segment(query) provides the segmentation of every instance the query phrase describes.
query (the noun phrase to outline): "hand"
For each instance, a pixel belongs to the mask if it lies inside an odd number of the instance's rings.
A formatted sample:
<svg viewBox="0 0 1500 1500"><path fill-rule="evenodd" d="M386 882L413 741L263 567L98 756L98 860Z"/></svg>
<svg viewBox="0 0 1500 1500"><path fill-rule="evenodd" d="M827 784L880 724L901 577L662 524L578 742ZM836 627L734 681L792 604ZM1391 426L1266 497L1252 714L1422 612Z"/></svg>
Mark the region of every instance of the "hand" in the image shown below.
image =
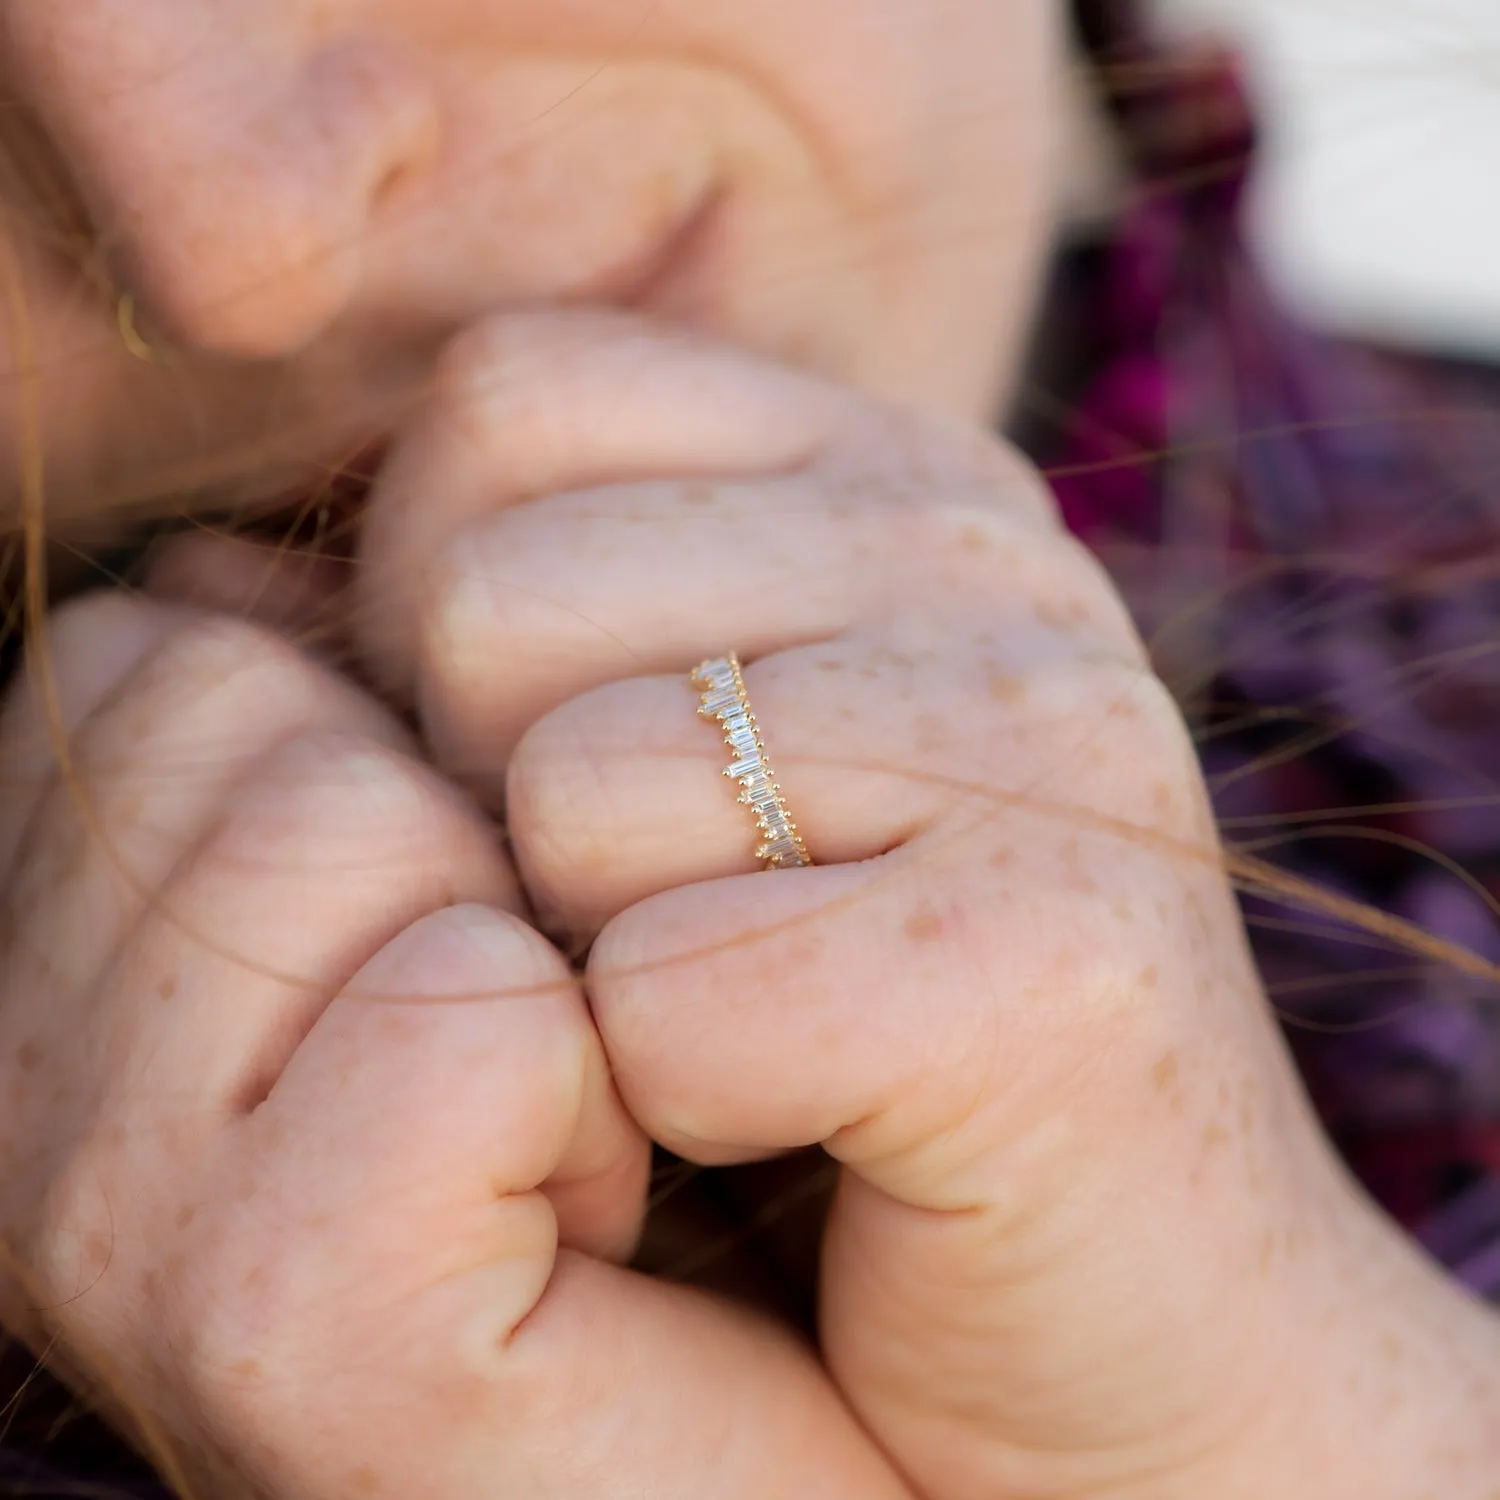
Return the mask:
<svg viewBox="0 0 1500 1500"><path fill-rule="evenodd" d="M72 604L47 623L45 664L13 691L0 724L4 944L0 977L0 1316L105 1398L191 1494L302 1496L745 1496L900 1496L904 1490L850 1420L808 1352L765 1322L623 1270L643 1212L648 1147L619 1105L578 986L557 954L518 918L517 883L486 818L418 761L394 717L287 641L252 625L109 593Z"/></svg>
<svg viewBox="0 0 1500 1500"><path fill-rule="evenodd" d="M454 347L428 415L391 458L369 515L357 616L372 666L416 707L441 765L505 815L523 879L549 931L590 956L586 986L625 1103L653 1137L694 1161L720 1165L820 1142L845 1167L823 1247L822 1342L831 1370L870 1428L930 1500L1007 1496L1264 1497L1483 1493L1498 1459L1476 1404L1495 1329L1404 1247L1343 1178L1306 1107L1250 962L1191 746L1113 591L1091 560L1058 529L1038 480L988 439L886 408L730 352L613 317L553 315L496 320ZM686 670L731 647L747 658L749 691L786 793L820 868L758 875L747 818L722 778L723 746L695 715Z"/></svg>

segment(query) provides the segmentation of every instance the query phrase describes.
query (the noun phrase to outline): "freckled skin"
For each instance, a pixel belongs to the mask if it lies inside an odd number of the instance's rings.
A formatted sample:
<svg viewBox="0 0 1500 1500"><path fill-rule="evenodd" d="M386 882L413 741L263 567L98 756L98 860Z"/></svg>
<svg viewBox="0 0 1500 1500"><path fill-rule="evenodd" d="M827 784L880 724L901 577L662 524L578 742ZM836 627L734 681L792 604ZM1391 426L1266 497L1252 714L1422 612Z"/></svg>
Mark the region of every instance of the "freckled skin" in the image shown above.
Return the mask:
<svg viewBox="0 0 1500 1500"><path fill-rule="evenodd" d="M102 947L147 949L117 986L70 958L49 981L52 1051L76 1101L26 1123L43 1140L65 1121L78 1166L61 1184L0 1182L62 1326L100 1332L178 1431L255 1436L281 1494L347 1495L355 1456L395 1492L466 1496L518 1474L544 1500L612 1483L635 1494L901 1499L914 1483L929 1500L1013 1493L1125 1500L1295 1495L1307 1474L1345 1476L1365 1500L1409 1500L1414 1448L1478 1474L1495 1453L1472 1409L1441 1403L1395 1440L1366 1387L1377 1314L1419 1349L1496 1353L1348 1197L1302 1104L1246 957L1179 717L1151 686L1117 602L1059 537L1038 487L992 442L913 412L988 420L1019 341L1052 173L1039 129L1058 6L835 0L655 7L358 0L327 17L249 0L11 0L12 62L183 357L169 375L198 398L180 413L150 371L40 391L59 518L82 505L74 464L133 483L156 460L236 437L258 391L307 421L286 443L300 472L391 426L446 344L429 411L403 426L365 517L357 630L369 673L414 706L433 756L474 795L436 783L393 727L259 640L246 650L298 703L271 732L272 694L205 725L201 699L224 674L180 671L175 699L140 692L98 737L133 755L170 720L207 770L290 737L310 754L234 818L207 790L156 877L258 957L225 973L143 900ZM790 785L832 747L844 758L804 815L826 860L787 879L756 875L718 764L682 751L647 811L685 862L668 880L613 823L640 787L577 807L613 761L585 736L524 757L569 705L760 631L754 658ZM716 1161L824 1141L843 1175L824 1243L822 1355L732 1311L621 1275L645 1196L643 1125L686 1155ZM646 267L645 313L772 356L762 365L626 320L546 313L549 304L625 302L633 257L703 203L720 204L702 263ZM593 510L507 578L500 546L468 575L507 600L455 632L442 546L545 518L582 486ZM506 793L509 843L562 930L592 938L586 1000L558 955L507 912L524 906L477 799ZM65 899L97 848L59 824L24 916L98 943L98 912ZM1261 1120L1258 1195L1210 1096L1230 1057ZM796 647L846 653L838 711L797 676ZM687 569L684 548L748 492L750 521ZM108 1240L116 1259L85 1298L73 1295L77 1252ZM27 303L60 320L70 298L28 263ZM1241 1284L1261 1231L1286 1274ZM869 769L892 722L917 764ZM258 1357L273 1389L237 1390L222 1372ZM113 1236L104 1182L129 1204L134 1232ZM560 771L574 776L546 818L525 818ZM1163 766L1177 766L1179 811L1154 794ZM568 868L558 851L581 825L594 844ZM151 1001L163 971L178 981L170 1008ZM685 621L672 603L711 570ZM1294 1225L1318 1226L1291 1272ZM693 517L645 514L647 491ZM1154 1067L1179 1057L1162 1105ZM225 825L243 841L215 868Z"/></svg>
<svg viewBox="0 0 1500 1500"><path fill-rule="evenodd" d="M1176 1050L1167 1052L1153 1067L1152 1072L1153 1086L1160 1092L1164 1093L1174 1088L1180 1072L1180 1061Z"/></svg>
<svg viewBox="0 0 1500 1500"><path fill-rule="evenodd" d="M1018 704L1024 700L1026 687L1023 679L992 670L986 673L986 689L990 697L996 702L1004 704Z"/></svg>
<svg viewBox="0 0 1500 1500"><path fill-rule="evenodd" d="M931 943L942 939L944 926L941 916L932 912L917 912L908 917L904 924L904 930L908 938L915 943Z"/></svg>

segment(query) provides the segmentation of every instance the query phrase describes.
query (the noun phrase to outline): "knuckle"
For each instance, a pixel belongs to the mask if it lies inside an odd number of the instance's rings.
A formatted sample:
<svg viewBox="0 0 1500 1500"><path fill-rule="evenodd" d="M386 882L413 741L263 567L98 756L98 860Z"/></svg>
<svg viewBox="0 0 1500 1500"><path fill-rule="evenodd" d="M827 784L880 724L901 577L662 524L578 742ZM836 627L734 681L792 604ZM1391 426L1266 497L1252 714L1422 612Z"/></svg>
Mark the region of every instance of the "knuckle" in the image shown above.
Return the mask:
<svg viewBox="0 0 1500 1500"><path fill-rule="evenodd" d="M508 769L506 787L507 822L518 862L528 880L545 892L566 886L570 873L591 868L610 858L610 829L618 826L610 814L613 780L582 714L570 703L543 718L523 736Z"/></svg>
<svg viewBox="0 0 1500 1500"><path fill-rule="evenodd" d="M101 1302L108 1299L125 1270L123 1248L106 1184L111 1176L107 1155L84 1141L55 1156L19 1248L23 1288L41 1314L62 1328L90 1326L101 1314Z"/></svg>
<svg viewBox="0 0 1500 1500"><path fill-rule="evenodd" d="M445 796L433 777L413 761L379 740L335 729L317 728L293 735L279 743L264 758L239 802L241 813L260 816L267 801L284 801L287 822L312 819L321 824L355 822L374 831L407 831L429 820L453 799Z"/></svg>
<svg viewBox="0 0 1500 1500"><path fill-rule="evenodd" d="M6 697L3 733L12 740L20 733L32 740L34 721L46 715L46 702L37 690L39 671L45 671L55 691L61 729L66 733L76 728L128 677L176 623L177 612L118 590L91 593L65 603L47 617L36 635L33 651Z"/></svg>
<svg viewBox="0 0 1500 1500"><path fill-rule="evenodd" d="M476 886L475 899L482 899L503 887L503 862L496 839L473 805L426 767L381 740L335 730L318 729L286 739L269 752L233 797L212 843L214 861L255 868L269 861L272 869L317 869L334 878L413 881L446 870L453 883Z"/></svg>
<svg viewBox="0 0 1500 1500"><path fill-rule="evenodd" d="M101 642L131 644L142 650L152 645L176 623L181 611L120 589L109 589L90 592L66 601L50 614L47 621L47 637L50 654L55 658L71 656L75 652L94 652Z"/></svg>
<svg viewBox="0 0 1500 1500"><path fill-rule="evenodd" d="M1113 661L1079 660L1063 670L1054 669L1044 674L1039 693L1051 696L1056 725L1072 727L1048 736L1056 751L1056 765L1067 775L1086 768L1086 781L1098 789L1101 780L1107 790L1102 803L1122 815L1155 824L1166 819L1171 801L1185 812L1196 809L1201 778L1191 736L1178 704L1162 681L1147 668L1132 669ZM1078 754L1062 753L1071 742Z"/></svg>
<svg viewBox="0 0 1500 1500"><path fill-rule="evenodd" d="M255 623L227 616L195 615L180 619L136 675L112 722L99 728L115 751L162 736L174 741L200 740L212 759L255 754L271 742L316 726L330 726L399 742L400 732L392 716L352 684L304 653L295 643Z"/></svg>
<svg viewBox="0 0 1500 1500"><path fill-rule="evenodd" d="M913 515L909 554L927 559L922 579L940 608L949 600L971 601L977 592L995 607L1027 616L1045 629L1081 640L1104 641L1131 661L1144 662L1145 654L1129 612L1112 580L1093 554L1068 532L1054 527L1041 528L1009 508L986 503L984 496L946 495Z"/></svg>
<svg viewBox="0 0 1500 1500"><path fill-rule="evenodd" d="M185 617L163 640L152 663L158 673L180 681L185 688L222 692L234 700L280 679L309 687L314 679L323 687L327 676L295 644L264 627L238 617L215 614L196 614Z"/></svg>
<svg viewBox="0 0 1500 1500"><path fill-rule="evenodd" d="M578 403L598 386L600 368L621 364L628 372L665 338L682 337L649 327L632 314L606 309L577 309L563 314L511 314L480 321L456 335L439 355L432 385L432 408L447 431L472 443L486 458L505 461L508 483L518 491L528 491L542 478L577 467Z"/></svg>
<svg viewBox="0 0 1500 1500"><path fill-rule="evenodd" d="M428 567L417 630L419 672L425 677L462 673L464 666L487 654L491 644L510 640L516 624L515 615L522 602L517 590L505 586L505 581L490 569L474 535L460 533L441 547Z"/></svg>
<svg viewBox="0 0 1500 1500"><path fill-rule="evenodd" d="M537 382L517 376L531 371L539 356L522 330L503 319L481 320L457 334L440 353L431 385L434 409L448 428L488 450L510 435L511 423L498 421L503 408L508 415L518 403L525 403ZM541 398L535 402L538 413L551 403Z"/></svg>

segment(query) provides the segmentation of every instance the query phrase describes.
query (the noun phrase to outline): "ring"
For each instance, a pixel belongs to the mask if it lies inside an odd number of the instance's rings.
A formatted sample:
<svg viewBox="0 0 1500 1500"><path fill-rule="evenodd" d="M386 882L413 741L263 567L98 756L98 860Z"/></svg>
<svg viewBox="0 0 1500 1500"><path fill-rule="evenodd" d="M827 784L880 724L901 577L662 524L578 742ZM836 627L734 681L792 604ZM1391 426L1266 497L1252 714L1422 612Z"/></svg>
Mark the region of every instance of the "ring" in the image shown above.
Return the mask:
<svg viewBox="0 0 1500 1500"><path fill-rule="evenodd" d="M740 784L739 802L753 812L761 839L755 854L767 870L805 867L813 864L796 825L790 816L777 783L748 698L738 657L734 653L703 662L691 675L692 686L700 695L699 715L721 725L724 741L734 757L723 776Z"/></svg>
<svg viewBox="0 0 1500 1500"><path fill-rule="evenodd" d="M134 295L128 291L119 294L116 305L116 317L119 334L126 348L132 356L144 363L154 364L159 362L156 350L141 334L136 321L136 305Z"/></svg>

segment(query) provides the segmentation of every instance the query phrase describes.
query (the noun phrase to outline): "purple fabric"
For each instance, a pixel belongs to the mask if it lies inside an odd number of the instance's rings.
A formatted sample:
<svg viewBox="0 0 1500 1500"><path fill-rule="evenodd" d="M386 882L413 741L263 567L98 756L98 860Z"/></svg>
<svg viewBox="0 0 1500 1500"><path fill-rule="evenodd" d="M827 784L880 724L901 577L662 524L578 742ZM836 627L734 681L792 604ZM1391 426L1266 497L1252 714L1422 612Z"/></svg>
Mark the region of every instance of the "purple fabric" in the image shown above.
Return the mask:
<svg viewBox="0 0 1500 1500"><path fill-rule="evenodd" d="M1126 39L1125 57L1150 64L1159 84L1124 101L1120 116L1142 167L1141 189L1120 230L1084 325L1104 331L1105 353L1049 469L1068 522L1110 565L1199 735L1203 762L1229 839L1328 889L1408 920L1497 964L1500 957L1500 372L1406 356L1314 335L1290 322L1272 303L1238 239L1238 206L1253 158L1253 129L1232 58L1216 53L1167 60ZM1500 999L1494 984L1305 911L1246 899L1257 955L1326 1122L1376 1196L1478 1291L1500 1296Z"/></svg>
<svg viewBox="0 0 1500 1500"><path fill-rule="evenodd" d="M0 1495L17 1500L168 1500L168 1492L158 1485L132 1486L69 1477L28 1455L0 1448Z"/></svg>

